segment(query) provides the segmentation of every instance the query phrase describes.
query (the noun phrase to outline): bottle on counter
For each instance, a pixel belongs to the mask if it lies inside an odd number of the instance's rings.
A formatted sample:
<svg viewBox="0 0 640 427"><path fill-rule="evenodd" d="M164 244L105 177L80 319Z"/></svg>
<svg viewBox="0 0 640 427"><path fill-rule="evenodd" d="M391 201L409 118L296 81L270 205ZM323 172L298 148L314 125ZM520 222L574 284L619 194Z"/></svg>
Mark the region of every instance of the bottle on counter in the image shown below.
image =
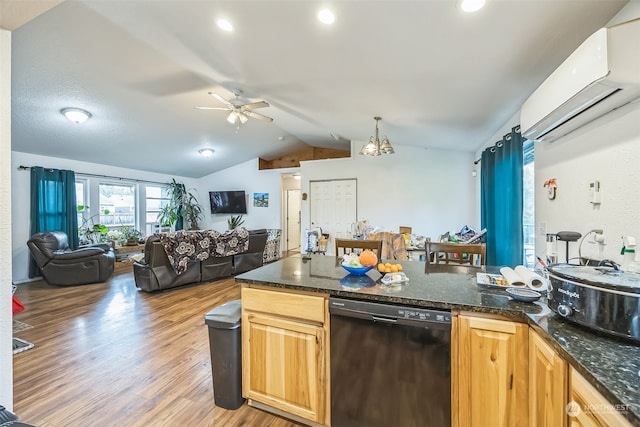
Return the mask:
<svg viewBox="0 0 640 427"><path fill-rule="evenodd" d="M621 251L621 255L623 255L623 260L621 266L622 271L628 271L633 263L635 265L635 252L636 242L634 237L629 236L625 236L623 239L623 246Z"/></svg>

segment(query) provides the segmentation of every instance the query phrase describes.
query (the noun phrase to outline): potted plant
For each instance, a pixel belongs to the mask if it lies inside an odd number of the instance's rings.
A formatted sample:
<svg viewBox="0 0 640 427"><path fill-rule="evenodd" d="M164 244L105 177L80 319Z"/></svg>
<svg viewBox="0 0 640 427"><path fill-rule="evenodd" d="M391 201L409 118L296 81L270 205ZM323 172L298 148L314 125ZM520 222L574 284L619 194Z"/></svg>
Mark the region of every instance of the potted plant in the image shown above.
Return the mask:
<svg viewBox="0 0 640 427"><path fill-rule="evenodd" d="M120 235L118 241L121 246L129 246L138 245L139 241L143 236L141 232L134 227L130 225L124 225L120 227Z"/></svg>
<svg viewBox="0 0 640 427"><path fill-rule="evenodd" d="M99 218L101 212L97 214L84 218L81 224L78 228L78 234L82 241L81 243L101 243L103 235L105 237L109 230L106 225L94 222L94 218ZM85 205L77 205L78 212L84 212L89 210L89 206ZM101 213L107 215L110 213L110 209L106 209Z"/></svg>
<svg viewBox="0 0 640 427"><path fill-rule="evenodd" d="M163 225L167 225L171 226L177 222L176 229L186 228L180 221L184 221L190 230L195 230L199 229L199 221L202 216L202 209L195 196L183 183L179 183L172 179L172 181L166 184L169 198L169 203L163 207L158 216L158 221Z"/></svg>
<svg viewBox="0 0 640 427"><path fill-rule="evenodd" d="M237 215L235 216L231 216L228 221L229 230L232 230L244 224L243 216L241 215Z"/></svg>

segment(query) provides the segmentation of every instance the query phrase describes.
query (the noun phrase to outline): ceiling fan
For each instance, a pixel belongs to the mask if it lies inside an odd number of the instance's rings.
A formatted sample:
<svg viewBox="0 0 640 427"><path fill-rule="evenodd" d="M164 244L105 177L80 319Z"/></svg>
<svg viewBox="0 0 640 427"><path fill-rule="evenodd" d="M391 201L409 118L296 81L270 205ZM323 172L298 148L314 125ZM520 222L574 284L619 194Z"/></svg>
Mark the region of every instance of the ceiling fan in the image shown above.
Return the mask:
<svg viewBox="0 0 640 427"><path fill-rule="evenodd" d="M227 100L221 96L212 92L207 92L213 97L224 105L224 107L215 107L201 106L195 107L196 109L213 110L222 110L230 112L227 118L227 121L236 126L236 133L242 124L246 123L250 117L269 122L273 122L273 118L264 115L253 111L255 109L269 107L269 103L265 101L260 101L248 103L242 103L239 98L242 93L242 91L238 89L234 90L235 99Z"/></svg>

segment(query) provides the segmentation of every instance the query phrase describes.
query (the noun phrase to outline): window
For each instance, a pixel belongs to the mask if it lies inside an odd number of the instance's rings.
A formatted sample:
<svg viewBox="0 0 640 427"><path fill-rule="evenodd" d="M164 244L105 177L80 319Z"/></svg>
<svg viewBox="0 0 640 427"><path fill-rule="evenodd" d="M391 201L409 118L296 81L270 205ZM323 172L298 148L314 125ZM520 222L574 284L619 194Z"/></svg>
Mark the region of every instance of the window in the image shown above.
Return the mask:
<svg viewBox="0 0 640 427"><path fill-rule="evenodd" d="M523 244L524 248L523 259L523 265L529 268L533 268L536 262L535 251L535 202L534 195L535 191L534 174L534 142L528 140L524 142L523 151Z"/></svg>
<svg viewBox="0 0 640 427"><path fill-rule="evenodd" d="M136 227L136 184L127 184L99 183L99 190L100 218L99 222L112 230L117 229L124 225L128 225Z"/></svg>
<svg viewBox="0 0 640 427"><path fill-rule="evenodd" d="M145 202L146 200L145 223L145 235L149 236L155 233L168 230L161 229L157 219L159 214L164 207L169 204L170 200L167 193L167 188L164 186L160 186L146 185L146 195Z"/></svg>

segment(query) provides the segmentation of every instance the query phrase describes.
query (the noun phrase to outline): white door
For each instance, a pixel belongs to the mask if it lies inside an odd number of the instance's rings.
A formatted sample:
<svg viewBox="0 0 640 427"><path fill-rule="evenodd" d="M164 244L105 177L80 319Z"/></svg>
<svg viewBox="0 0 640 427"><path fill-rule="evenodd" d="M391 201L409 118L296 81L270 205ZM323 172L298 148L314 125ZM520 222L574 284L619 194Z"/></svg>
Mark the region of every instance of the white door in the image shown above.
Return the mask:
<svg viewBox="0 0 640 427"><path fill-rule="evenodd" d="M288 251L300 248L300 220L301 198L301 193L300 189L294 189L292 190L287 190L287 212L286 216L287 232L287 241L286 250Z"/></svg>
<svg viewBox="0 0 640 427"><path fill-rule="evenodd" d="M352 238L351 231L351 225L357 221L357 179L346 179L344 180L318 181L310 181L310 228L313 229L320 227L323 233L327 233L331 236L328 245L328 252L333 254L334 240L336 237L341 238Z"/></svg>

